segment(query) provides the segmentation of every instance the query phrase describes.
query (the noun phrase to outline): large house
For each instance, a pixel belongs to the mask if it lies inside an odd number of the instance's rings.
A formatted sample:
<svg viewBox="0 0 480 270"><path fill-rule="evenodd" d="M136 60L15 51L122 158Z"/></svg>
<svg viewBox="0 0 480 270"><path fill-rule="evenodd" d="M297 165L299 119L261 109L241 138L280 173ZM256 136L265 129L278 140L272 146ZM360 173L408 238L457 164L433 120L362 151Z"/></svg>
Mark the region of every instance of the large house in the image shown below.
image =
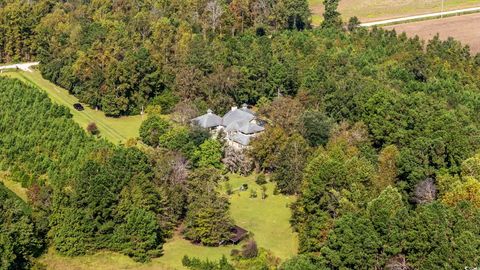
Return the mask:
<svg viewBox="0 0 480 270"><path fill-rule="evenodd" d="M192 118L192 123L204 128L210 129L213 133L217 133L221 131L225 132L226 136L225 137L227 144L238 149L242 149L248 146L252 138L259 134L260 132L264 131L264 127L259 122L253 112L245 104L240 108L234 107L222 117L216 115L209 109L206 114L193 119Z"/></svg>

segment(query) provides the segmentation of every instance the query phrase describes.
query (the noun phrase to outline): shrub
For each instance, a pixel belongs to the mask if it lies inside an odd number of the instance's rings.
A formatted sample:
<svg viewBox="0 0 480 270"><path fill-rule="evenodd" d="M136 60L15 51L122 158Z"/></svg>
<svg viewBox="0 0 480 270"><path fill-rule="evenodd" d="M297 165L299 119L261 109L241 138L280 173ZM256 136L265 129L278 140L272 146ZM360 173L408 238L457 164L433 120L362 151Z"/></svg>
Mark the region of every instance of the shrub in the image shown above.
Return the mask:
<svg viewBox="0 0 480 270"><path fill-rule="evenodd" d="M278 195L279 194L279 190L277 186L275 185L273 192L273 195Z"/></svg>
<svg viewBox="0 0 480 270"><path fill-rule="evenodd" d="M261 197L263 200L267 198L267 193L266 195L267 187L264 185L261 186L262 194L261 192Z"/></svg>
<svg viewBox="0 0 480 270"><path fill-rule="evenodd" d="M90 133L92 135L96 135L100 133L98 128L96 124L97 123L92 122L88 124L86 129L88 133Z"/></svg>
<svg viewBox="0 0 480 270"><path fill-rule="evenodd" d="M232 258L233 257L238 257L240 255L241 251L237 249L232 249L230 254Z"/></svg>
<svg viewBox="0 0 480 270"><path fill-rule="evenodd" d="M249 240L242 248L241 255L243 258L248 259L257 257L258 253L258 250L256 242L253 240Z"/></svg>
<svg viewBox="0 0 480 270"><path fill-rule="evenodd" d="M256 180L255 180L258 185L263 185L267 183L266 177L265 174L262 173L260 174L256 177Z"/></svg>
<svg viewBox="0 0 480 270"><path fill-rule="evenodd" d="M150 115L161 115L162 113L162 107L159 105L148 105L145 110L145 112L149 114Z"/></svg>
<svg viewBox="0 0 480 270"><path fill-rule="evenodd" d="M250 192L250 198L256 198L257 197L257 193L255 189L251 189Z"/></svg>

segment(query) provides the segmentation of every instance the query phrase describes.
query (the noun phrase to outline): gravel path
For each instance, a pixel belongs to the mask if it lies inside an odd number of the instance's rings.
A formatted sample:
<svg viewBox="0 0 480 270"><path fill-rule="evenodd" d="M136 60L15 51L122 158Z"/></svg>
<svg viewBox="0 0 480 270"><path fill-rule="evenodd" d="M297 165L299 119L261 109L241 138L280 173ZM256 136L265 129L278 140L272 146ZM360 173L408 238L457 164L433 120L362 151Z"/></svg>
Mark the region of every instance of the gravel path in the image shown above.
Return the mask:
<svg viewBox="0 0 480 270"><path fill-rule="evenodd" d="M31 67L39 64L39 62L30 62L28 63L21 63L17 64L9 65L0 66L0 70L9 69L20 69L24 71L31 72L33 71L29 68Z"/></svg>

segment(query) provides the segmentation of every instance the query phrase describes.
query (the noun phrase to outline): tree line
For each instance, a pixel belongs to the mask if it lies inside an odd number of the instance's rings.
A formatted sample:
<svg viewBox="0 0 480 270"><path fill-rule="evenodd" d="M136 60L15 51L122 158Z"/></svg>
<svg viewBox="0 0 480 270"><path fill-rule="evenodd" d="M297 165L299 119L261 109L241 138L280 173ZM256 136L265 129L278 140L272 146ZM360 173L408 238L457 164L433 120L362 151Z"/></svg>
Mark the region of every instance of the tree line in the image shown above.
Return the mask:
<svg viewBox="0 0 480 270"><path fill-rule="evenodd" d="M36 58L42 62L41 71L46 78L68 89L83 101L113 116L138 113L145 109L150 115L140 128L140 139L152 148L142 150L125 146L115 146L87 135L72 121L67 109L50 103L45 95L16 81L1 79L0 120L0 169L9 171L30 190L33 219L40 234L46 236L62 254L77 255L100 249L116 250L142 261L162 254L162 244L180 222L184 225L183 236L195 243L214 246L229 238L232 221L228 214L228 201L217 189L226 171L248 174L254 170L268 174L280 193L298 196L292 206L292 228L300 235L299 255L281 265L265 263L283 269L336 269L359 268L414 269L461 268L480 264L479 211L479 162L480 57L471 55L469 49L453 39L440 40L438 36L427 42L391 31L358 28L358 19L352 18L345 28L337 10L338 0L326 0L324 19L321 28L309 29L308 5L303 1L196 2L192 3L144 1L101 2L77 1L41 1L0 1L1 14L29 14L29 20L5 22L0 31L19 38L10 39L0 34L3 61ZM224 146L221 140L210 139L207 131L189 126L189 120L209 108L220 114L232 105L244 103L254 105L259 118L266 123L266 131L253 141L249 150L241 152ZM186 257L184 264L193 268L227 266L229 262L205 262Z"/></svg>

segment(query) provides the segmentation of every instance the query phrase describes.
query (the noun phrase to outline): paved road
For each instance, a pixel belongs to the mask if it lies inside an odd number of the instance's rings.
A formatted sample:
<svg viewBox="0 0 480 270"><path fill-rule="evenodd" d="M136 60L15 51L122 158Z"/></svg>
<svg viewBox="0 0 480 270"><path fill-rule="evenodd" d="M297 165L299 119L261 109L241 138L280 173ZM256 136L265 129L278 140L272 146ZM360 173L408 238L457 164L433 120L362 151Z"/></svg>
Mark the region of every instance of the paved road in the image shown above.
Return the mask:
<svg viewBox="0 0 480 270"><path fill-rule="evenodd" d="M0 70L9 69L18 69L29 72L33 72L32 71L30 68L30 67L35 66L39 64L39 62L30 62L28 63L21 63L10 65L0 66Z"/></svg>
<svg viewBox="0 0 480 270"><path fill-rule="evenodd" d="M449 11L443 12L432 13L421 15L411 16L400 18L385 20L366 23L361 24L361 26L365 27L369 27L377 25L381 25L398 23L410 21L414 20L418 20L438 17L442 16L446 16L465 13L476 12L480 12L480 7L475 7L473 8L469 8Z"/></svg>

